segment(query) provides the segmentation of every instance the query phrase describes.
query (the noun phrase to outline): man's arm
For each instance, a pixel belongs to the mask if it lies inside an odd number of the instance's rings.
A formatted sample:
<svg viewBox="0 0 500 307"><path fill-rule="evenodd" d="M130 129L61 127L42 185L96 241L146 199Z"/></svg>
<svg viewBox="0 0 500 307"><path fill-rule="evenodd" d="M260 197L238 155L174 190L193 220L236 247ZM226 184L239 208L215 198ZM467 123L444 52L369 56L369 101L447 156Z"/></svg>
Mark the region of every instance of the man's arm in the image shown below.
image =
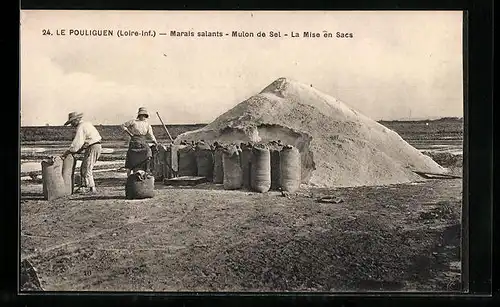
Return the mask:
<svg viewBox="0 0 500 307"><path fill-rule="evenodd" d="M76 131L75 137L74 138L69 148L63 155L63 157L66 156L71 153L72 154L76 153L81 149L85 142L85 132L83 126L84 125L79 125Z"/></svg>

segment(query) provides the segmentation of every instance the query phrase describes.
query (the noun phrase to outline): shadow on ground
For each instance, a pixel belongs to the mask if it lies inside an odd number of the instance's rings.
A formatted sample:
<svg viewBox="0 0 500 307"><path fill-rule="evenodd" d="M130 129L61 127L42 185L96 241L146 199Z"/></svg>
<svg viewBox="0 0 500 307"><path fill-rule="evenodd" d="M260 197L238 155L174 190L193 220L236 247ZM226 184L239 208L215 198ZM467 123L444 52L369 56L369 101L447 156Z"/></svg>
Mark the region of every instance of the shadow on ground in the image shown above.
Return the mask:
<svg viewBox="0 0 500 307"><path fill-rule="evenodd" d="M96 178L94 180L97 187L114 187L125 186L126 180L127 179L121 178Z"/></svg>
<svg viewBox="0 0 500 307"><path fill-rule="evenodd" d="M409 270L409 274L408 278L413 278L422 283L428 282L433 279L437 286L445 291L461 291L461 278L457 271L457 277L451 282L443 276L436 276L435 272L445 272L450 271L451 263L460 261L460 255L461 243L460 238L461 228L461 224L454 224L433 231L434 236L433 241L433 245L429 248L428 253L419 255L413 259L413 263Z"/></svg>
<svg viewBox="0 0 500 307"><path fill-rule="evenodd" d="M43 193L29 192L21 192L20 199L21 201L40 200L44 200L44 198Z"/></svg>
<svg viewBox="0 0 500 307"><path fill-rule="evenodd" d="M103 195L95 194L97 195L90 194L88 195L84 195L80 197L73 197L72 200L82 200L86 201L91 200L126 200L125 195Z"/></svg>

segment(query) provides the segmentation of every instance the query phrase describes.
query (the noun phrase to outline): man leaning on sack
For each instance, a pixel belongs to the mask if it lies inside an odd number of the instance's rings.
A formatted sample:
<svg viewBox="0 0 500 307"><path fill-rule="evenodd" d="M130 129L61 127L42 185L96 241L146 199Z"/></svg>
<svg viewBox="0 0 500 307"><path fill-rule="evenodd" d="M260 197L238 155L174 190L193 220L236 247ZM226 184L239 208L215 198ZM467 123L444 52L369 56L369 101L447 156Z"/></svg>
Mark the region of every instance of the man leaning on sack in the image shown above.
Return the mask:
<svg viewBox="0 0 500 307"><path fill-rule="evenodd" d="M68 119L63 126L70 125L76 128L76 134L68 150L66 150L62 156L65 157L69 154L75 154L84 151L84 155L81 166L81 182L79 187L76 192L86 192L95 193L97 192L93 176L93 169L96 162L101 154L101 136L93 124L87 121L82 121L83 113L73 112L68 114Z"/></svg>

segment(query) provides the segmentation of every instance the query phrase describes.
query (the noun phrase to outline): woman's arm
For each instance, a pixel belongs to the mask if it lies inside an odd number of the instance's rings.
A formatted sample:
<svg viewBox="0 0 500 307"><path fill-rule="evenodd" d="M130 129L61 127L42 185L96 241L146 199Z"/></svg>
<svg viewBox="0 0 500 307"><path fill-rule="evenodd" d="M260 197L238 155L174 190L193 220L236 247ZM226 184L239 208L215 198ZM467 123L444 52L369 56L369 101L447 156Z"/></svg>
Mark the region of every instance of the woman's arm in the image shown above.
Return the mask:
<svg viewBox="0 0 500 307"><path fill-rule="evenodd" d="M122 129L128 134L131 136L132 136L132 134L129 130L128 128L133 125L133 120L129 120L131 121L128 121L121 125Z"/></svg>
<svg viewBox="0 0 500 307"><path fill-rule="evenodd" d="M149 123L148 125L147 136L149 136L151 140L152 140L155 145L158 145L158 143L153 133L152 127Z"/></svg>

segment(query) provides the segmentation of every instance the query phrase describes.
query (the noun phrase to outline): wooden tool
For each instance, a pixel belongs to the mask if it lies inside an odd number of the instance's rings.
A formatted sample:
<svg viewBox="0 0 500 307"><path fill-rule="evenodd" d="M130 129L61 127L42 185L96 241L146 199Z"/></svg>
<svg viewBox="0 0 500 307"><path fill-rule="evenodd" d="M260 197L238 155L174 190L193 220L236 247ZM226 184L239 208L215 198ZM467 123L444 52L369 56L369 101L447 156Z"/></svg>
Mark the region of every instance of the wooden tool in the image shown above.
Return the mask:
<svg viewBox="0 0 500 307"><path fill-rule="evenodd" d="M158 112L156 112L157 115L160 120L160 121L162 124L170 139L172 143L174 142L172 137L169 132L166 126L162 120Z"/></svg>

